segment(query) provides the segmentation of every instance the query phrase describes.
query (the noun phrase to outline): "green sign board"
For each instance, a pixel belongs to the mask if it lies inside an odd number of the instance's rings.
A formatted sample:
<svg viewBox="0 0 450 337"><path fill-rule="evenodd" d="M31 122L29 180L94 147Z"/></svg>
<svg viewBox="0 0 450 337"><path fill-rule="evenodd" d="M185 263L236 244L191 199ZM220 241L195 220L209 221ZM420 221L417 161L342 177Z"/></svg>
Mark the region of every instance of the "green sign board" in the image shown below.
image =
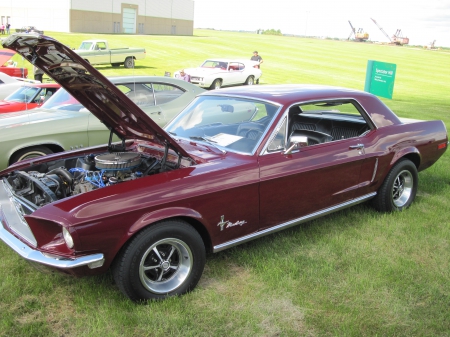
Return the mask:
<svg viewBox="0 0 450 337"><path fill-rule="evenodd" d="M375 95L387 98L392 99L394 86L395 77L396 69L396 64L382 62L371 60L369 60L367 66L365 85L364 91L371 93Z"/></svg>

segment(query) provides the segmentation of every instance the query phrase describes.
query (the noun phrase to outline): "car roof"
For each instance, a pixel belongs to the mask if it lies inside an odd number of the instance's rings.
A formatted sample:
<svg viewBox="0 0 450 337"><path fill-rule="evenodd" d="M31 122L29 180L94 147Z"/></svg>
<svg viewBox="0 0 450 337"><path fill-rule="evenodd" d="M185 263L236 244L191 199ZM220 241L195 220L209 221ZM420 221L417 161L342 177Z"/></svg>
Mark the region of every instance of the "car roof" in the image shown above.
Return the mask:
<svg viewBox="0 0 450 337"><path fill-rule="evenodd" d="M233 96L250 97L254 99L259 99L283 105L288 105L303 101L320 100L330 98L354 98L364 96L371 96L373 95L353 89L338 87L310 84L282 84L280 85L264 85L244 86L224 88L200 94L203 95L222 95Z"/></svg>

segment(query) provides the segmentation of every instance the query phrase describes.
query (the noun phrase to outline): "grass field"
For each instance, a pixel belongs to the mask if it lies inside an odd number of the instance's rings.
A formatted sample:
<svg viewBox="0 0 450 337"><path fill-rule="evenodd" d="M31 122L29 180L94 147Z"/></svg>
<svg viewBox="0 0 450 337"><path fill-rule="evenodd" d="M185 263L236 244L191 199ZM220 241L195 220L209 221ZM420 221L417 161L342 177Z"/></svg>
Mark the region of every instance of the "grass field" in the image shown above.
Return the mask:
<svg viewBox="0 0 450 337"><path fill-rule="evenodd" d="M0 243L0 271L0 336L450 336L450 151L436 164L419 175L419 188L415 203L405 212L390 214L381 214L364 204L207 257L206 269L196 290L185 296L145 305L134 305L118 291L110 274L98 277L79 279L38 273L4 244ZM73 48L86 38L107 38L111 47L133 46L147 48L147 59L137 62L134 70L101 66L97 68L106 75L146 74L163 76L165 72L196 66L209 57L227 57L250 58L254 49L264 58L262 84L295 83L316 83L363 89L367 59L398 64L393 100L382 100L400 116L421 119L442 119L450 129L450 52L328 40L306 39L204 30L196 30L193 37L100 35L47 33Z"/></svg>

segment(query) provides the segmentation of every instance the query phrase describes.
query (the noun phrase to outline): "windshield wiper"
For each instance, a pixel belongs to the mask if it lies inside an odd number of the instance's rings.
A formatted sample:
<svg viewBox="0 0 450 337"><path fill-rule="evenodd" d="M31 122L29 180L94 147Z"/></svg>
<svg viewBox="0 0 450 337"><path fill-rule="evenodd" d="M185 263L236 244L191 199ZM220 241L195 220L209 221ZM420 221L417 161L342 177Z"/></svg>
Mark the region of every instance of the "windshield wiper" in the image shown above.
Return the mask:
<svg viewBox="0 0 450 337"><path fill-rule="evenodd" d="M212 145L219 150L224 154L228 153L217 145L217 142L211 139L205 137L199 136L190 136L189 138L193 140L201 140L206 142Z"/></svg>

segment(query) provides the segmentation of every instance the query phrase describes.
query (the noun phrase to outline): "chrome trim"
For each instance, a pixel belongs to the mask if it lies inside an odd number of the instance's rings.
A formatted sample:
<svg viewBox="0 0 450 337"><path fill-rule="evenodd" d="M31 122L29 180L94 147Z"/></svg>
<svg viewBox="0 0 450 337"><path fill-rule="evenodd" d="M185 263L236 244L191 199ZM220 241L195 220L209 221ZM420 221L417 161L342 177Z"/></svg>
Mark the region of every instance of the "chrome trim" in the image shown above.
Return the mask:
<svg viewBox="0 0 450 337"><path fill-rule="evenodd" d="M25 244L5 229L2 218L0 229L0 239L3 241L12 249L23 258L31 262L35 262L41 264L52 267L64 269L69 269L87 265L94 264L93 268L101 267L104 261L104 257L101 253L84 256L77 258L71 259L54 255L49 255L32 248Z"/></svg>
<svg viewBox="0 0 450 337"><path fill-rule="evenodd" d="M328 214L338 211L363 202L369 199L374 197L377 193L373 192L368 194L354 199L317 212L315 212L297 219L292 220L267 229L235 239L213 247L213 253L218 252L246 242L281 230L300 224L304 222L309 221Z"/></svg>
<svg viewBox="0 0 450 337"><path fill-rule="evenodd" d="M27 204L13 195L13 193L8 185L5 181L0 181L0 220L3 226L7 225L10 230L34 247L37 247L37 242L31 230L23 216L25 213L24 208L34 212Z"/></svg>
<svg viewBox="0 0 450 337"><path fill-rule="evenodd" d="M91 268L101 267L104 262L104 258L103 254L94 254L72 259L60 256L47 254L41 252L33 247L37 247L37 242L31 230L22 214L21 205L9 189L4 181L0 181L0 239L4 242L13 250L23 258L31 262L39 263L48 266L64 269L74 268L87 265ZM6 229L6 226L18 236L29 244L24 243Z"/></svg>
<svg viewBox="0 0 450 337"><path fill-rule="evenodd" d="M376 174L378 166L378 159L377 157L375 162L373 174L370 182L372 183L374 181Z"/></svg>

